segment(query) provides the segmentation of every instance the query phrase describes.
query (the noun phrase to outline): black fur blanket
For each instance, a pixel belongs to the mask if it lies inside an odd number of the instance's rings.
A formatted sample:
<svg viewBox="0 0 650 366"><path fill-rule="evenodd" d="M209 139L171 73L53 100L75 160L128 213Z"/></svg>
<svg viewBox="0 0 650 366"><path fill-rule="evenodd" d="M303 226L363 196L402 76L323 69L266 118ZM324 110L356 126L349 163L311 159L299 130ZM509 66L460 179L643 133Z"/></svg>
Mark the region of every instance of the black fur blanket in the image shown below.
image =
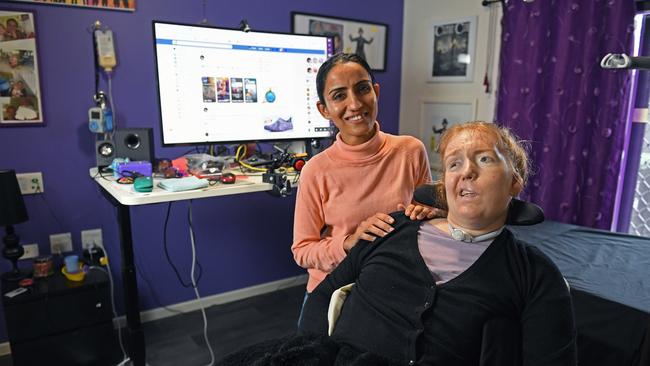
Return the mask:
<svg viewBox="0 0 650 366"><path fill-rule="evenodd" d="M363 351L346 344L340 344L325 336L311 336L295 335L274 340L266 341L247 347L228 355L216 364L220 366L330 366L396 366L402 363Z"/></svg>

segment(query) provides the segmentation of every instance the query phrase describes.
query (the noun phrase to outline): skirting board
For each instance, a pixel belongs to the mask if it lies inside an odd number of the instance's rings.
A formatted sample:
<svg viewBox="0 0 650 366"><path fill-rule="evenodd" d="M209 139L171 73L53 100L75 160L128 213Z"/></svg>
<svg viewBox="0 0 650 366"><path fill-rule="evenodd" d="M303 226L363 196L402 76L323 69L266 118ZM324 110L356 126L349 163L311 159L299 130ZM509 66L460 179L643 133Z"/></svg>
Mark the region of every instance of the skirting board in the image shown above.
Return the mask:
<svg viewBox="0 0 650 366"><path fill-rule="evenodd" d="M199 310L202 303L205 308L213 305L217 305L239 300L254 296L272 292L281 289L295 286L307 283L308 275L304 275L296 276L257 285L201 298L201 303L196 299L146 311L140 313L141 321L146 322L152 321L183 313ZM126 316L121 316L113 320L117 327L118 324L122 327L126 326Z"/></svg>
<svg viewBox="0 0 650 366"><path fill-rule="evenodd" d="M243 299L250 297L275 291L281 289L295 286L307 283L308 276L306 274L248 287L206 297L202 297L202 303L204 307L226 303ZM148 310L140 313L141 321L147 322L165 318L171 316L176 315L180 312L184 313L194 311L200 309L201 305L197 299L175 304L165 307ZM9 342L0 343L0 357L11 354ZM115 325L126 326L126 316L121 316L113 320Z"/></svg>

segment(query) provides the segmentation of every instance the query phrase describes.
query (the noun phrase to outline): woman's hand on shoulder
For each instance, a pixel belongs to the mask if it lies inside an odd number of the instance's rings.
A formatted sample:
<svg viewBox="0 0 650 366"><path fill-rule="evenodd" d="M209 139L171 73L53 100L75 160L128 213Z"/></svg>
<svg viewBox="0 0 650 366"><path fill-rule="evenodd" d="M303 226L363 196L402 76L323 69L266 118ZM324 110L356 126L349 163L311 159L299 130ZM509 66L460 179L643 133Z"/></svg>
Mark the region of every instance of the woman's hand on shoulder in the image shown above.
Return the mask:
<svg viewBox="0 0 650 366"><path fill-rule="evenodd" d="M409 204L407 207L402 204L398 204L398 210L404 210L404 214L412 220L418 220L445 217L447 216L447 211L441 210L441 209L415 203L416 204Z"/></svg>
<svg viewBox="0 0 650 366"><path fill-rule="evenodd" d="M373 241L378 237L383 237L394 230L392 226L394 219L386 213L377 213L361 222L353 234L349 235L343 242L343 247L347 254L360 240Z"/></svg>

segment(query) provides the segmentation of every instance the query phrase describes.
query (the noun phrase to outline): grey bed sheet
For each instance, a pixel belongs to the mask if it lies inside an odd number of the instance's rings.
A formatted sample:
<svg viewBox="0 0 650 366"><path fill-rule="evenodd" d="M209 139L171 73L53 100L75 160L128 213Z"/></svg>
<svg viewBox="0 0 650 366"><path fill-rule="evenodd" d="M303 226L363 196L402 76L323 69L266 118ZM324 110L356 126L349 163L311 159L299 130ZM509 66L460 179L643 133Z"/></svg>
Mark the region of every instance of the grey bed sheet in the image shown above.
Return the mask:
<svg viewBox="0 0 650 366"><path fill-rule="evenodd" d="M533 226L514 226L508 227L518 238L537 247L553 260L569 283L571 287L650 313L650 239L641 237L588 228L551 221L546 221Z"/></svg>

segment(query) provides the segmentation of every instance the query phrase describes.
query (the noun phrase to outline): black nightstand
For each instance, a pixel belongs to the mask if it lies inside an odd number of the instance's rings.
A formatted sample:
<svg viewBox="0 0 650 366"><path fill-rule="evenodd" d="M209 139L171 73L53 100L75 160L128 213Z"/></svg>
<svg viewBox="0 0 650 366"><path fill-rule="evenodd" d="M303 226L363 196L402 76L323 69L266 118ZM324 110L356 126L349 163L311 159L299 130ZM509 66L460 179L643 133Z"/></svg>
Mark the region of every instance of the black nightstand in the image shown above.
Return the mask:
<svg viewBox="0 0 650 366"><path fill-rule="evenodd" d="M55 274L45 279L37 279L28 291L12 298L7 298L4 294L18 287L16 283L2 282L2 299L14 366L53 365L111 365L121 358L113 326L108 275L100 270L92 269L81 282L68 281L59 271L55 270Z"/></svg>

